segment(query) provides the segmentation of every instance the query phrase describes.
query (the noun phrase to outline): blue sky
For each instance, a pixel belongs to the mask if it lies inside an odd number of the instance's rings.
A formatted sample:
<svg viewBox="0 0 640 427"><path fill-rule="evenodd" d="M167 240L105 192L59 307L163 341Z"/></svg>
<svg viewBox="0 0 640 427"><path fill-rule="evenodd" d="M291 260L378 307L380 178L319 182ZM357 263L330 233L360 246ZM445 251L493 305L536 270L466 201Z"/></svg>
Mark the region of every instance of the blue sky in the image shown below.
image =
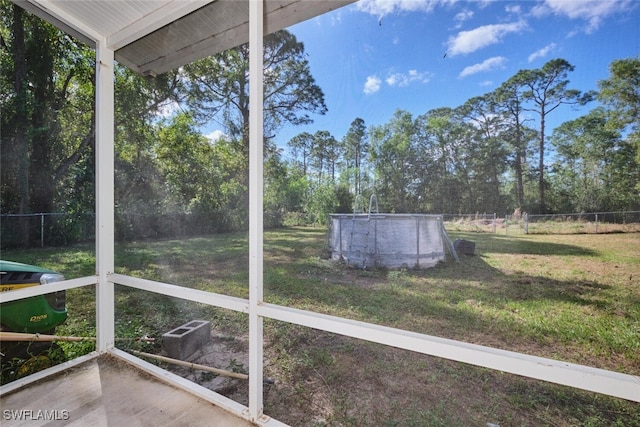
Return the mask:
<svg viewBox="0 0 640 427"><path fill-rule="evenodd" d="M304 131L314 133L319 130L329 130L336 139L342 139L354 118L361 117L367 126L385 124L397 109L406 110L417 116L437 107L457 107L470 98L492 91L519 70L541 68L549 59L564 58L576 67L570 78L570 87L584 91L597 89L597 82L609 76L608 67L612 60L640 56L640 0L459 1L455 0L362 0L356 3L289 28L305 46L313 76L325 95L328 112L325 116L313 115L314 123L310 125L283 128L275 140L282 148L294 136ZM585 113L563 107L551 116L551 127Z"/></svg>

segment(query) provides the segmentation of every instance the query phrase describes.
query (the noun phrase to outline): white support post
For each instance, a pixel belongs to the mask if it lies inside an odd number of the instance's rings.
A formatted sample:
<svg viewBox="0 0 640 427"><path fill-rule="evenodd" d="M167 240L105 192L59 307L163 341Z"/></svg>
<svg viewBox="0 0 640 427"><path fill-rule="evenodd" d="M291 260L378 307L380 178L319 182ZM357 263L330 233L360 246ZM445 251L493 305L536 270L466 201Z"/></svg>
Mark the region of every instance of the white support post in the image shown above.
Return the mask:
<svg viewBox="0 0 640 427"><path fill-rule="evenodd" d="M249 269L249 413L251 422L256 422L263 416L263 319L258 312L258 308L263 302L263 143L263 46L264 24L264 5L263 0L250 0L249 9L249 71L250 93L249 132Z"/></svg>
<svg viewBox="0 0 640 427"><path fill-rule="evenodd" d="M114 52L106 46L106 40L102 39L96 42L96 177L96 273L98 277L96 300L97 350L101 352L106 351L114 346L114 285L109 278L109 274L114 272L114 139Z"/></svg>

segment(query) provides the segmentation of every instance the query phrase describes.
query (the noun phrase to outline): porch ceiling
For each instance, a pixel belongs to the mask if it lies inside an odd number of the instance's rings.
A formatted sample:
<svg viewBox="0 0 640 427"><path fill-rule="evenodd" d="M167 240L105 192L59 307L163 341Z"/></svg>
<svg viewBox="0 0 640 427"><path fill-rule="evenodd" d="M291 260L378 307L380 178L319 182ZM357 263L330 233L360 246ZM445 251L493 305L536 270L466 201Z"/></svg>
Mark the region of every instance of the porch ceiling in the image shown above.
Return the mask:
<svg viewBox="0 0 640 427"><path fill-rule="evenodd" d="M99 40L106 40L107 47L114 50L116 61L143 75L157 75L191 62L223 51L247 42L249 38L249 0L89 0L81 1L59 0L14 0L14 2L92 46ZM265 33L271 33L346 5L356 0L265 0Z"/></svg>

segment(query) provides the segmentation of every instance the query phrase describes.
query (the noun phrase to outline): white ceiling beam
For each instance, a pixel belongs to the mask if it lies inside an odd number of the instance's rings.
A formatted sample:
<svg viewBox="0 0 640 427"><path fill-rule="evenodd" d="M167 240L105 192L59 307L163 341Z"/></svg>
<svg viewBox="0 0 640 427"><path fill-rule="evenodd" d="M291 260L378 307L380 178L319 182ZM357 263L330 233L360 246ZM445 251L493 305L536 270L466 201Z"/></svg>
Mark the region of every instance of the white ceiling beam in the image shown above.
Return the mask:
<svg viewBox="0 0 640 427"><path fill-rule="evenodd" d="M162 6L151 13L112 34L107 37L107 44L111 49L116 50L121 48L151 33L216 0L192 0L188 1L180 0L175 0Z"/></svg>
<svg viewBox="0 0 640 427"><path fill-rule="evenodd" d="M80 18L68 13L53 2L49 0L12 0L18 5L26 10L47 21L83 42L95 48L97 41L103 39L104 35L87 25Z"/></svg>

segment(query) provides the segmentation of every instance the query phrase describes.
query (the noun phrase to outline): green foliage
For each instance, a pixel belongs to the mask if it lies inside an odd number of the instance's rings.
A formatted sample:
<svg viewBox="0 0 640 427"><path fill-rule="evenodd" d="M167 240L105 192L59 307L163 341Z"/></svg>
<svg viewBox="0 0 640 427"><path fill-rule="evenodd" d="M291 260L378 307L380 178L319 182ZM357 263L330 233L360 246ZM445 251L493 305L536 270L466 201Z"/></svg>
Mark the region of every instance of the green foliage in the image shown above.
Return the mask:
<svg viewBox="0 0 640 427"><path fill-rule="evenodd" d="M412 143L415 130L411 114L405 111L398 110L387 124L372 127L370 131L371 161L374 168L376 181L375 190L380 199L382 211L391 212L410 212L411 203L410 198L412 194L409 183L414 181L411 165L416 157Z"/></svg>
<svg viewBox="0 0 640 427"><path fill-rule="evenodd" d="M93 133L93 65L95 61L92 50L43 21L9 2L2 2L2 36L0 86L6 89L0 99L1 115L0 195L3 213L55 212L67 208L78 211L92 204L92 176L86 173L91 166ZM25 219L19 224L20 243L25 246L37 238Z"/></svg>
<svg viewBox="0 0 640 427"><path fill-rule="evenodd" d="M551 165L546 165L545 156L549 144L544 127L537 132L525 125L527 111L535 111L541 124L547 115L564 105L583 105L593 98L594 93L569 89L569 74L575 68L564 60L556 58L537 70L522 70L493 92L471 99L459 107L434 109L414 119L409 112L398 110L386 124L372 126L366 132L362 120L355 119L336 153L343 158L331 157L327 148L335 144L330 134L320 131L313 135L304 132L290 141L295 164L319 180L329 175L335 182L334 165L340 167L340 185L346 185L352 194L378 194L382 211L443 213L536 211L547 210L562 212L633 210L640 206L640 196L634 187L639 183L639 169L634 161L635 133L624 134L621 127L614 128L614 112L596 110L583 118L565 124L557 129L551 141L559 153L558 160ZM619 96L634 99L627 94L634 83L628 74L624 77L626 91ZM318 184L319 199L326 199L324 188ZM370 173L374 178L374 185L366 185ZM576 168L580 168L582 175L578 183Z"/></svg>
<svg viewBox="0 0 640 427"><path fill-rule="evenodd" d="M162 175L168 187L168 208L174 211L184 211L193 215L192 221L198 224L197 228L202 232L226 231L244 228L248 216L243 211L246 189L243 180L245 169L245 159L237 143L221 139L209 141L199 133L192 118L185 114L177 114L169 124L160 128L157 153Z"/></svg>
<svg viewBox="0 0 640 427"><path fill-rule="evenodd" d="M370 145L369 144L367 131L364 120L360 118L356 118L351 124L349 129L342 142L347 173L348 175L347 180L353 194L360 194L363 188L363 181L366 181L365 176L367 171L365 166Z"/></svg>
<svg viewBox="0 0 640 427"><path fill-rule="evenodd" d="M265 164L264 212L264 226L267 228L276 228L288 225L299 225L303 224L307 221L299 215L304 211L304 203L306 196L309 192L310 182L307 176L297 167L292 167L280 161L279 157L271 156Z"/></svg>
<svg viewBox="0 0 640 427"><path fill-rule="evenodd" d="M610 66L611 77L599 82L600 91L598 97L602 101L608 105L611 109L612 114L611 118L613 126L618 127L627 125L631 126L632 131L636 132L640 131L639 127L640 119L640 59L636 58L630 58L613 61Z"/></svg>
<svg viewBox="0 0 640 427"><path fill-rule="evenodd" d="M304 202L304 209L308 216L310 223L318 225L326 225L331 213L349 212L352 208L352 203L351 196L348 190L343 187L337 186L330 182L324 181L315 184L311 187L311 191L307 195Z"/></svg>
<svg viewBox="0 0 640 427"><path fill-rule="evenodd" d="M295 163L296 167L301 170L303 175L307 175L313 151L313 135L306 132L303 132L290 140L287 144L290 149L292 154L296 160Z"/></svg>
<svg viewBox="0 0 640 427"><path fill-rule="evenodd" d="M266 36L264 40L264 134L269 139L285 124L306 124L311 123L310 113L324 114L326 110L324 95L311 74L302 43L298 42L293 34L285 30L281 30ZM215 55L184 66L184 78L188 91L188 104L196 114L197 119L212 119L222 124L228 134L237 139L242 145L245 156L248 152L249 108L249 83L248 79L249 59L248 43Z"/></svg>
<svg viewBox="0 0 640 427"><path fill-rule="evenodd" d="M229 365L225 368L228 370L232 372L239 373L248 374L248 368L244 366L244 364L238 362L236 359L232 359L229 363Z"/></svg>
<svg viewBox="0 0 640 427"><path fill-rule="evenodd" d="M538 137L538 167L536 172L538 177L538 202L534 212L545 213L548 207L545 197L547 185L545 181L545 153L547 148L546 137L546 125L547 116L562 105L583 105L591 100L593 96L591 93L582 94L578 90L566 88L570 82L568 78L569 73L574 71L575 67L563 59L558 58L546 62L541 69L529 70L521 70L513 77L520 88L522 98L525 102L523 110L534 112L538 117L539 128Z"/></svg>
<svg viewBox="0 0 640 427"><path fill-rule="evenodd" d="M16 342L11 344L11 350L2 349L8 353L3 354L1 361L0 384L5 384L16 380L48 368L66 361L67 357L62 347L56 343L48 342Z"/></svg>
<svg viewBox="0 0 640 427"><path fill-rule="evenodd" d="M598 98L609 107L610 117L608 125L616 129L629 129L628 141L635 149L635 159L638 169L640 168L640 58L630 58L613 61L610 67L611 77L599 82L600 91ZM636 176L636 190L640 191L640 178Z"/></svg>
<svg viewBox="0 0 640 427"><path fill-rule="evenodd" d="M453 213L533 211L640 210L639 60L625 58L611 63L611 76L599 83L602 108L558 127L550 138L559 155L552 164L543 159L549 143L543 126L537 132L526 125L526 112L536 112L541 126L544 117L566 104L586 104L594 95L569 88L572 64L557 58L534 70L521 70L492 92L471 99L456 108L437 108L415 117L400 109L385 123L366 127L364 120L356 117L342 139L322 129L294 137L288 144L294 159L285 162L271 140L283 125L310 124L313 115L326 113L324 95L311 74L303 45L287 30L265 36L264 146L265 184L264 193L265 225L270 228L301 223L325 224L328 213L352 211L354 198L377 194L381 212ZM115 64L115 161L116 235L120 240L246 229L248 213L248 45L243 45L153 78L146 78ZM0 190L2 213L64 212L66 216L46 224L47 244L61 244L93 238L95 203L94 102L95 52L9 1L3 0L0 31L4 44L0 50L1 125ZM24 219L3 222L3 246L39 244L39 227ZM202 125L218 122L226 136L210 142L200 133Z"/></svg>
<svg viewBox="0 0 640 427"><path fill-rule="evenodd" d="M555 130L552 139L559 157L552 167L552 194L556 200L552 205L561 212L568 212L568 209L573 209L577 212L597 212L601 206L607 206L612 210L633 210L637 205L634 188L640 176L637 165L633 160L633 150L628 141L622 138L620 133L610 126L608 114L603 108L593 110L587 115L563 124Z"/></svg>

